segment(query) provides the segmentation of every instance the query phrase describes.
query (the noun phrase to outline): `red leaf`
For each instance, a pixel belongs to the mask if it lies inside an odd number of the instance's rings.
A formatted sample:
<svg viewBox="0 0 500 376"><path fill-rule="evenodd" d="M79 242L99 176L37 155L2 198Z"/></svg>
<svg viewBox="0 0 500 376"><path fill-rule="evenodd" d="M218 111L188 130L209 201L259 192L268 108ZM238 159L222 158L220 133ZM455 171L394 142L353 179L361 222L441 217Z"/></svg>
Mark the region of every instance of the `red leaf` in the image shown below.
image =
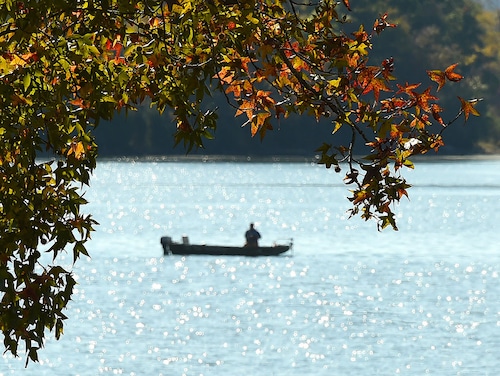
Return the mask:
<svg viewBox="0 0 500 376"><path fill-rule="evenodd" d="M114 51L114 58L116 62L118 62L124 60L120 58L123 47L119 37L116 37L118 38L113 41L112 41L108 39L106 42L106 48L109 52L113 53Z"/></svg>
<svg viewBox="0 0 500 376"><path fill-rule="evenodd" d="M282 106L278 105L275 108L276 114L277 115L275 115L277 119L280 119L282 113L286 118L286 111Z"/></svg>
<svg viewBox="0 0 500 376"><path fill-rule="evenodd" d="M440 124L444 126L445 125L443 120L439 113L443 111L441 107L440 106L436 104L432 104L431 109L432 114L434 119L438 121Z"/></svg>
<svg viewBox="0 0 500 376"><path fill-rule="evenodd" d="M351 11L350 4L349 5L349 0L343 0L343 2L346 7L349 11Z"/></svg>

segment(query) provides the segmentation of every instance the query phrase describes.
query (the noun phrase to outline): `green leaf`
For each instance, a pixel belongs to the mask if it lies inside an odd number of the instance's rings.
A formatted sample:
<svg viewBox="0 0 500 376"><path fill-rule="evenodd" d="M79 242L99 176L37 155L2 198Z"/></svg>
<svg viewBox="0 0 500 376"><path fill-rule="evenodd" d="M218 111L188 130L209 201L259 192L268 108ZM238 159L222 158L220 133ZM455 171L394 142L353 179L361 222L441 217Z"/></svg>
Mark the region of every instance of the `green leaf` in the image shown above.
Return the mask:
<svg viewBox="0 0 500 376"><path fill-rule="evenodd" d="M31 77L30 73L26 73L23 79L23 81L24 91L27 92L31 84Z"/></svg>

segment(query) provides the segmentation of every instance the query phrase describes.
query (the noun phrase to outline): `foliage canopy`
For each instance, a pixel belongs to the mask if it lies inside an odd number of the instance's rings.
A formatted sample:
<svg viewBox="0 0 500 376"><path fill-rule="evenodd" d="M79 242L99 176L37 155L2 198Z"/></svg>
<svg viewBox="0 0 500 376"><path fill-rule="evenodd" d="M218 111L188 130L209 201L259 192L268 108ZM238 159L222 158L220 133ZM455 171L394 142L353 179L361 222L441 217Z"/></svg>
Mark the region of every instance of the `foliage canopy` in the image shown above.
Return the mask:
<svg viewBox="0 0 500 376"><path fill-rule="evenodd" d="M42 263L40 250L44 249L55 259L59 253L72 246L74 260L87 253L85 245L96 223L91 216L82 214L81 206L85 204L81 187L87 185L96 163L97 149L91 131L102 120L109 120L119 111L130 111L146 100L159 111L172 110L177 124L175 140L189 149L203 147L204 140L212 138L217 125L217 108L207 108L204 100L214 91L222 91L237 116L241 116L249 127L252 136L264 137L272 128L272 121L296 114L331 119L333 134L343 127L349 129L352 141L347 145L324 144L318 148L322 164L342 172L341 162L346 162L345 183L351 187L352 214L377 221L379 228L397 227L391 205L405 196L410 185L399 175L402 167L413 167L411 157L443 146L442 131L460 116L478 115L474 101L458 98L456 118L444 121L436 93L444 84L461 80L456 64L427 71L435 85L421 87L420 83L394 83L394 61L389 57L377 64L368 63L368 57L374 38L385 29L395 27L385 13L368 28L361 26L352 35L342 32L351 3L326 0L304 5L290 0L190 0L170 1L78 0L22 1L0 0L0 47L3 52L0 59L0 272L3 282L1 289L0 322L6 350L17 356L19 343L24 343L29 360L37 361L37 352L43 345L45 329L54 330L57 339L63 332L64 309L70 299L75 281L70 271ZM357 159L353 152L354 144L362 142L369 148L366 156ZM42 162L38 158L42 152L54 155L52 160Z"/></svg>

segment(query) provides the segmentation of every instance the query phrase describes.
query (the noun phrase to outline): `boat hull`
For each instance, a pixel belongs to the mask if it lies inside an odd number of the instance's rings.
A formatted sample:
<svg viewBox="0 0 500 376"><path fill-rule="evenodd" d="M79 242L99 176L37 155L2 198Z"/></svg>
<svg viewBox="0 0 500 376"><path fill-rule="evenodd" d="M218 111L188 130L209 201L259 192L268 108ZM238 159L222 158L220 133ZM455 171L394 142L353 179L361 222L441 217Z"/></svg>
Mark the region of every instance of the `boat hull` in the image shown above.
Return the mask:
<svg viewBox="0 0 500 376"><path fill-rule="evenodd" d="M225 246L205 245L189 244L188 242L178 243L172 242L171 237L162 237L161 242L163 249L165 255L171 254L182 255L204 255L227 256L247 256L251 257L266 256L277 256L286 252L292 247L292 242L288 245L277 245L266 247L245 247Z"/></svg>
<svg viewBox="0 0 500 376"><path fill-rule="evenodd" d="M277 256L289 250L291 246L285 245L278 245L270 247L235 247L221 246L197 245L171 244L169 247L170 253L180 255L206 255L229 256L248 256L252 257L265 256Z"/></svg>

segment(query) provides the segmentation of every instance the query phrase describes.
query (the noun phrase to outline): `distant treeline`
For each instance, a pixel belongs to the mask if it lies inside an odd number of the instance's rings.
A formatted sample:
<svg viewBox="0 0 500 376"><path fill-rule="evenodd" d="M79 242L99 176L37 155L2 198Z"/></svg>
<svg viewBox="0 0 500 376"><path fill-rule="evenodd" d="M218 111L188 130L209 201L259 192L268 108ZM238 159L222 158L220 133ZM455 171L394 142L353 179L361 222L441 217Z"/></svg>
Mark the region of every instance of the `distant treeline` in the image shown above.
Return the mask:
<svg viewBox="0 0 500 376"><path fill-rule="evenodd" d="M477 107L482 117L471 117L465 126L461 119L444 132L446 145L440 152L446 154L466 154L496 152L500 151L500 105L499 101L500 77L500 29L499 14L490 1L478 2L470 0L356 0L352 4L352 23L346 26L346 32L355 31L361 22L368 30L380 14L388 12L391 21L399 25L396 29L391 29L374 38L374 46L370 60L372 64L378 64L386 58L393 57L396 65L395 74L400 82L422 83L422 90L433 84L426 75L426 69L442 69L454 63L459 63L457 71L466 78L459 84L445 86L440 92L441 104L446 110L442 117L446 120L453 118L459 109L457 94L467 99L478 98L484 99ZM219 121L215 139L205 141L205 148L191 153L227 155L269 155L312 156L324 142L348 144L349 140L341 133L332 135L332 125L327 121L317 123L313 117L302 116L275 121L273 131L267 133L263 142L258 136L251 138L249 127L240 126L246 121L243 117L234 117L235 110L227 105L224 97L220 95L209 106L218 108ZM99 147L99 154L104 157L185 154L183 145L174 146L175 125L167 112L160 116L154 109L144 106L139 111L116 115L111 124L103 123L96 128L95 133Z"/></svg>

